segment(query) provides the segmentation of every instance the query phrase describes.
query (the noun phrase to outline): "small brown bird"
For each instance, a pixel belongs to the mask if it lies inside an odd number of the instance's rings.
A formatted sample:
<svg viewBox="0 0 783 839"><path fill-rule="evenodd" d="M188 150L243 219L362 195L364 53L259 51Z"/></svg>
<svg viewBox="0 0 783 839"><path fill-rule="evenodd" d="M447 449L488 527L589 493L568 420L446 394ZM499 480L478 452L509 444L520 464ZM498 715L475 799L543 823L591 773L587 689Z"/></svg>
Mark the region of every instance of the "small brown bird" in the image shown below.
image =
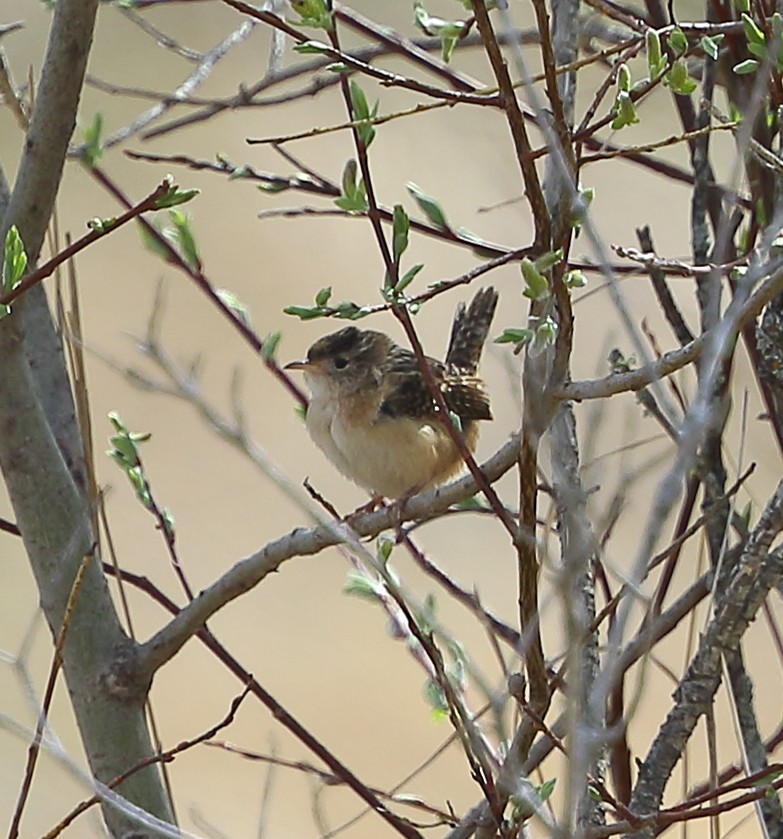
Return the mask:
<svg viewBox="0 0 783 839"><path fill-rule="evenodd" d="M413 352L399 346L385 333L348 326L319 340L310 347L306 359L289 363L285 369L302 369L312 397L307 413L307 427L313 440L344 475L373 494L396 498L442 483L461 469L462 459L444 424L451 420L441 417ZM455 313L445 362L425 358L451 412L459 418L464 438L471 451L476 447L479 420L492 420L488 395L476 372L499 296L492 287L478 291L467 310L462 302Z"/></svg>

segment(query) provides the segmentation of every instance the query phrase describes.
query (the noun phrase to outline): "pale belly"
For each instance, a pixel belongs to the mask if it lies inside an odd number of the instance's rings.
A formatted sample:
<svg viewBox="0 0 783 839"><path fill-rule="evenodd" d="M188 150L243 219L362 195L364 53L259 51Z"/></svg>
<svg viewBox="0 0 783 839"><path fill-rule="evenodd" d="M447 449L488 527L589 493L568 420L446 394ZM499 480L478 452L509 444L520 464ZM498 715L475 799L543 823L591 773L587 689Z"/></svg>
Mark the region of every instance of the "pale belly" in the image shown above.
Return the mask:
<svg viewBox="0 0 783 839"><path fill-rule="evenodd" d="M369 491L391 498L397 498L414 489L422 489L445 480L461 468L461 460L452 441L436 423L413 419L380 417L373 422L351 422L339 412L331 401L319 404L319 400L313 400L308 411L307 422L310 435L331 461L345 476Z"/></svg>

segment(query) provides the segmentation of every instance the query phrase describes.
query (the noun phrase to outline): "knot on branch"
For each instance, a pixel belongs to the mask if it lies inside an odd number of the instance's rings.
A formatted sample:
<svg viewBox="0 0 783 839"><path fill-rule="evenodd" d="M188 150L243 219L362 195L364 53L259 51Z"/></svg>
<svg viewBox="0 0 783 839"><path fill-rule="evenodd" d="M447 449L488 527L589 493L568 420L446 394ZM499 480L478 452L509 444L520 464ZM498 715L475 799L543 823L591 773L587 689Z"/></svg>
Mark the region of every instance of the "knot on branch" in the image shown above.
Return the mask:
<svg viewBox="0 0 783 839"><path fill-rule="evenodd" d="M126 639L116 646L112 663L99 677L99 683L102 690L109 696L121 702L128 703L145 700L151 684L151 677L147 670L141 666L140 657L138 653L138 645L130 639Z"/></svg>

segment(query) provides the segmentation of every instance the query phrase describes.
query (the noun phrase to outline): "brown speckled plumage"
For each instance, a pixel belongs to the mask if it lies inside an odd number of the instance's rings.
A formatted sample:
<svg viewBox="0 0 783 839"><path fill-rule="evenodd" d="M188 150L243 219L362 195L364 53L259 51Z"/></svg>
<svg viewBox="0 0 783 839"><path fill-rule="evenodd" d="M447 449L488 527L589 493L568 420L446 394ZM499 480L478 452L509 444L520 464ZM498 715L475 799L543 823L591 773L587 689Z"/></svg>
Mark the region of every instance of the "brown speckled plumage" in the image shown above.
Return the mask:
<svg viewBox="0 0 783 839"><path fill-rule="evenodd" d="M308 427L313 438L332 461L347 477L375 492L395 498L415 486L421 488L442 482L459 469L462 461L439 416L435 402L413 352L400 346L383 333L349 326L318 340L310 349L305 360L288 366L304 370L313 397L308 414ZM474 449L477 438L477 420L491 420L490 400L476 371L497 304L497 294L491 287L478 292L467 309L461 303L456 312L445 361L425 357L446 404L459 419L468 447Z"/></svg>

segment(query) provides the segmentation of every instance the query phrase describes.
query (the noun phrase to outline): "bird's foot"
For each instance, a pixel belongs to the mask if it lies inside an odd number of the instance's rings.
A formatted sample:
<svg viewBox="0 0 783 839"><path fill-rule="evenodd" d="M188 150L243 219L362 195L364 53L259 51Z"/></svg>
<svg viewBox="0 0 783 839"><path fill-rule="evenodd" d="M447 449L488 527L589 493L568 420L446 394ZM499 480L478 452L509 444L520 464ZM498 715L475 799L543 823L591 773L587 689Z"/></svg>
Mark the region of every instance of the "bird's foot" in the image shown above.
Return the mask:
<svg viewBox="0 0 783 839"><path fill-rule="evenodd" d="M384 506L384 497L373 492L369 501L363 505L359 506L352 512L345 517L345 522L350 524L362 515L373 512L377 508Z"/></svg>

